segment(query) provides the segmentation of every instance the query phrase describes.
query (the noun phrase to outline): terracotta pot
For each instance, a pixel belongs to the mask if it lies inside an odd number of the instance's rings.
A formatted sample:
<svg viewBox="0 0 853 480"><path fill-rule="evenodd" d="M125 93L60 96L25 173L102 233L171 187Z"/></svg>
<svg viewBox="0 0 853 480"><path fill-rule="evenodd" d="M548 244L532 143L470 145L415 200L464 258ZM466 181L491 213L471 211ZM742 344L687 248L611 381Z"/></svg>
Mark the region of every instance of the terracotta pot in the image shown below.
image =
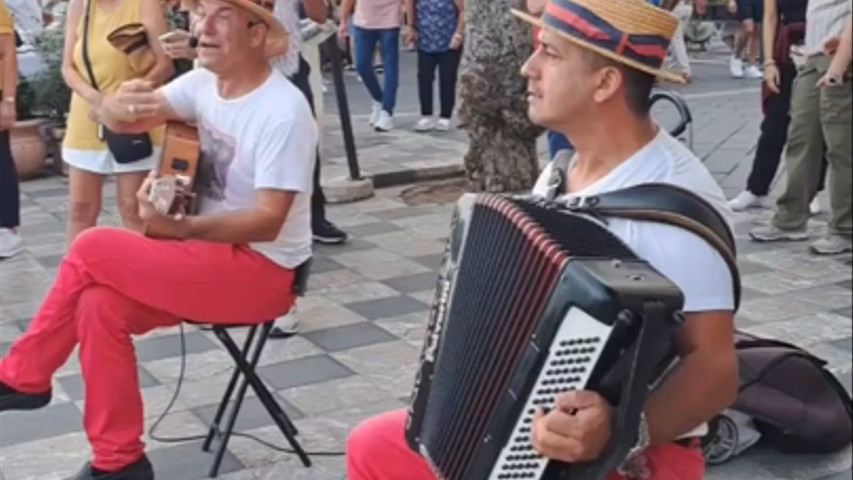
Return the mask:
<svg viewBox="0 0 853 480"><path fill-rule="evenodd" d="M19 178L24 179L33 177L45 166L47 155L47 145L39 133L40 127L46 123L46 119L35 119L16 122L10 133L10 141L12 154Z"/></svg>

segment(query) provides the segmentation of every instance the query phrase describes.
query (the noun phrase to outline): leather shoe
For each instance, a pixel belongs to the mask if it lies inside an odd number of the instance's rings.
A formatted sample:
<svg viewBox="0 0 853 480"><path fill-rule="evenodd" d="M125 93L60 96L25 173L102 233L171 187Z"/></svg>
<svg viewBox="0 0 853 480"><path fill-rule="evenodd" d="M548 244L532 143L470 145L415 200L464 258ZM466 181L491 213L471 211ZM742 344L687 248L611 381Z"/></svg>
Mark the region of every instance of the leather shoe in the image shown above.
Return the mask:
<svg viewBox="0 0 853 480"><path fill-rule="evenodd" d="M139 460L117 472L97 472L93 470L91 463L87 462L79 473L75 476L66 480L154 480L154 474L152 465L146 456L142 456Z"/></svg>
<svg viewBox="0 0 853 480"><path fill-rule="evenodd" d="M8 410L35 410L44 407L50 403L52 396L51 391L35 394L29 394L17 391L0 381L0 412Z"/></svg>

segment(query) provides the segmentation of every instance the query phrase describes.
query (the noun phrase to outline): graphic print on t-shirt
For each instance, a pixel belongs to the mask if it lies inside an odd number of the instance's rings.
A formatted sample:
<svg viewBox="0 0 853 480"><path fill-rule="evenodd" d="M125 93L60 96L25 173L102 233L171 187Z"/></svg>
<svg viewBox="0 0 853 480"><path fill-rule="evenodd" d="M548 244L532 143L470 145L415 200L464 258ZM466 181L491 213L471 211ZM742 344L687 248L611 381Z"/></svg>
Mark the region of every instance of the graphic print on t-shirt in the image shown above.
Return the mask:
<svg viewBox="0 0 853 480"><path fill-rule="evenodd" d="M217 130L206 122L202 121L199 126L199 131L201 143L201 157L196 182L197 194L202 197L217 201L224 200L230 166L235 159L236 145L235 139Z"/></svg>

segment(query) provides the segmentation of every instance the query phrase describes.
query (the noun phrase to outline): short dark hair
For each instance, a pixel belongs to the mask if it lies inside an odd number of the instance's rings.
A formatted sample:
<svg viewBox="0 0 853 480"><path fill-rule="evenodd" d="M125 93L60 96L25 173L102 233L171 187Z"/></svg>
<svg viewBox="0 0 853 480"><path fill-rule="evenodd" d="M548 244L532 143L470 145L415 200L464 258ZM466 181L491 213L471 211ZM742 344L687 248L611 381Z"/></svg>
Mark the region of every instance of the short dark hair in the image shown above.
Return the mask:
<svg viewBox="0 0 853 480"><path fill-rule="evenodd" d="M607 67L612 67L618 69L622 74L625 86L625 99L630 110L639 118L646 118L650 115L651 107L650 97L656 81L655 76L611 59L592 51L584 50L589 64L593 69L601 69Z"/></svg>

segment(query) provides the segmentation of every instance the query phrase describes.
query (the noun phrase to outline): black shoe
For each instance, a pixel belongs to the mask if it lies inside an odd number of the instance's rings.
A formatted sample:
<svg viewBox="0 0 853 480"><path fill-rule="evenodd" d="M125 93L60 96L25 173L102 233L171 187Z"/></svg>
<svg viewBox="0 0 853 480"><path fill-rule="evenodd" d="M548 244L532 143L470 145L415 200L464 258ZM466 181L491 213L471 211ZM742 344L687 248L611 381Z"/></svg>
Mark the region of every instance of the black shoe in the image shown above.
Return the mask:
<svg viewBox="0 0 853 480"><path fill-rule="evenodd" d="M77 475L66 480L154 480L154 474L152 465L146 456L144 456L132 464L117 472L105 472L95 471L91 465L91 463L87 463Z"/></svg>
<svg viewBox="0 0 853 480"><path fill-rule="evenodd" d="M329 221L323 221L313 226L313 240L317 243L329 245L337 245L345 243L349 237L347 233L342 231Z"/></svg>
<svg viewBox="0 0 853 480"><path fill-rule="evenodd" d="M0 412L8 410L34 410L39 409L47 405L51 402L52 395L51 391L38 394L27 394L18 391L1 382L0 383Z"/></svg>

